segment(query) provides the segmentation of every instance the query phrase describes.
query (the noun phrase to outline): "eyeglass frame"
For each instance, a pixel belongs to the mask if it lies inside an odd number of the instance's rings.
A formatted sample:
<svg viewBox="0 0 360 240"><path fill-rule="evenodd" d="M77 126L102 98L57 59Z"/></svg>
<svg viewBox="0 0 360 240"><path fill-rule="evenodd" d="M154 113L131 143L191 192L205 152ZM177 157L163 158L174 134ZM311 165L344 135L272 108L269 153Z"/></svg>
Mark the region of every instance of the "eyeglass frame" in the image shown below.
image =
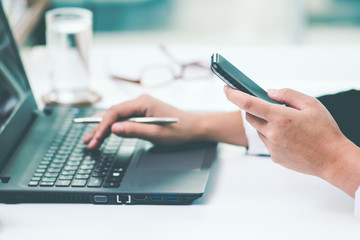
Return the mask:
<svg viewBox="0 0 360 240"><path fill-rule="evenodd" d="M168 81L164 82L163 84L173 81L171 80L189 79L184 77L185 69L191 67L195 67L204 69L208 70L209 74L210 77L212 75L211 71L209 67L204 65L199 61L192 62L188 63L182 63L172 55L170 53L164 45L159 45L159 47L162 52L167 58L180 67L180 73L176 74L170 66L162 64L163 65L149 65L143 68L140 75L138 79L132 79L118 75L113 74L109 74L112 79L121 81L140 85L145 85L142 81L142 77L147 68L148 69L160 66L164 66L168 68L174 77Z"/></svg>

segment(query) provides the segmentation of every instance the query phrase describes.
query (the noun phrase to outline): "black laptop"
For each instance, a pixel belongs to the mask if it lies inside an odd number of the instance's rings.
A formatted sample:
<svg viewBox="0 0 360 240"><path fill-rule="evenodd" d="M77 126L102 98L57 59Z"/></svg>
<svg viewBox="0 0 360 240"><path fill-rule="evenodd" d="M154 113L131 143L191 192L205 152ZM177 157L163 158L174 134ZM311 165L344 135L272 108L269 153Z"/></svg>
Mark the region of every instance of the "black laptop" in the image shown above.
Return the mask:
<svg viewBox="0 0 360 240"><path fill-rule="evenodd" d="M107 204L188 204L200 197L204 192L211 165L216 153L216 143L195 143L173 147L167 147L155 146L146 141L138 139L121 138L113 135L107 138L99 149L90 151L81 140L94 126L93 124L73 124L72 119L76 117L91 116L100 110L87 107L55 106L46 106L42 112L38 110L15 43L2 7L0 5L0 202L9 203L84 203Z"/></svg>

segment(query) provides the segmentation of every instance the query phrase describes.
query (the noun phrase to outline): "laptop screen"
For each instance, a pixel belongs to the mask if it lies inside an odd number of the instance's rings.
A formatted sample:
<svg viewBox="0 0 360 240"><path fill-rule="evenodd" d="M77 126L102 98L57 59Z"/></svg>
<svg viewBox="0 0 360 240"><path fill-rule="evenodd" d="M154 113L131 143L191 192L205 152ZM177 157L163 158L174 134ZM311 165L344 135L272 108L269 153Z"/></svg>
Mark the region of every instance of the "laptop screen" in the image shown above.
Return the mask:
<svg viewBox="0 0 360 240"><path fill-rule="evenodd" d="M19 103L20 98L26 94L30 89L26 77L25 73L19 60L17 49L10 33L9 32L6 18L1 10L0 23L0 134L3 127L9 118L9 117L13 111Z"/></svg>
<svg viewBox="0 0 360 240"><path fill-rule="evenodd" d="M18 95L15 90L11 88L6 80L6 78L0 71L0 129L7 120L13 111L18 102Z"/></svg>
<svg viewBox="0 0 360 240"><path fill-rule="evenodd" d="M12 154L16 146L22 138L22 134L27 130L34 117L34 112L37 108L20 58L16 44L13 37L6 17L0 0L0 170L5 160L9 158L7 157Z"/></svg>

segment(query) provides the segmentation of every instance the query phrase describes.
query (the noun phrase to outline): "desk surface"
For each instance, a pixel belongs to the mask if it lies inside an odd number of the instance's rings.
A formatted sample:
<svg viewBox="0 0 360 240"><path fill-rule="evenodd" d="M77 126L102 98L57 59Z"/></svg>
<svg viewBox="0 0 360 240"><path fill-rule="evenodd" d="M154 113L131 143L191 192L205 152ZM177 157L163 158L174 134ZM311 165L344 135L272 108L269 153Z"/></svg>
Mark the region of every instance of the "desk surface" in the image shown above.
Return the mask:
<svg viewBox="0 0 360 240"><path fill-rule="evenodd" d="M74 204L30 204L8 205L0 204L0 240L17 239L144 239L274 239L358 239L360 234L359 220L353 216L353 200L341 191L318 178L291 171L273 163L269 158L245 155L245 148L223 144L219 145L218 158L214 164L204 196L189 206L117 206ZM211 52L220 52L238 65L255 80L262 79L265 87L291 87L315 95L350 88L360 88L360 47L268 47L251 47L247 48L227 47L205 47L173 46L173 52L186 59L186 51L197 57L207 59ZM98 105L106 107L114 103L135 97L140 93L147 92L178 107L190 110L231 110L235 107L227 102L222 92L222 83L215 79L207 81L177 82L162 89L145 89L112 82L104 74L100 67L96 67L93 74L92 86L100 92L104 98ZM43 65L44 53L43 49L34 49L33 54L26 59L29 76L36 96L40 100L40 95L48 90ZM139 56L154 46L108 47L94 47L94 61L102 61L100 56L114 59L117 54L127 55L131 52Z"/></svg>

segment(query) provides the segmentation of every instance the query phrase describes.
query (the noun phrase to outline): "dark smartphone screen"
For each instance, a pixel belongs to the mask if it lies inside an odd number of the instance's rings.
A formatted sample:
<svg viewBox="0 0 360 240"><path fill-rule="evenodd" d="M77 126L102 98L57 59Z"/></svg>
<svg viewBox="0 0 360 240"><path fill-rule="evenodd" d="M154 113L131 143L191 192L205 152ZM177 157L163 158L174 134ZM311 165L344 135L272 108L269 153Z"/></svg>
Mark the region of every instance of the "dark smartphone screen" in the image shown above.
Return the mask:
<svg viewBox="0 0 360 240"><path fill-rule="evenodd" d="M249 78L233 65L223 57L220 54L214 53L211 58L211 68L214 74L216 75L228 85L232 88L242 91L249 94L260 98L269 102L279 104L279 103L275 101L268 97L267 92Z"/></svg>

